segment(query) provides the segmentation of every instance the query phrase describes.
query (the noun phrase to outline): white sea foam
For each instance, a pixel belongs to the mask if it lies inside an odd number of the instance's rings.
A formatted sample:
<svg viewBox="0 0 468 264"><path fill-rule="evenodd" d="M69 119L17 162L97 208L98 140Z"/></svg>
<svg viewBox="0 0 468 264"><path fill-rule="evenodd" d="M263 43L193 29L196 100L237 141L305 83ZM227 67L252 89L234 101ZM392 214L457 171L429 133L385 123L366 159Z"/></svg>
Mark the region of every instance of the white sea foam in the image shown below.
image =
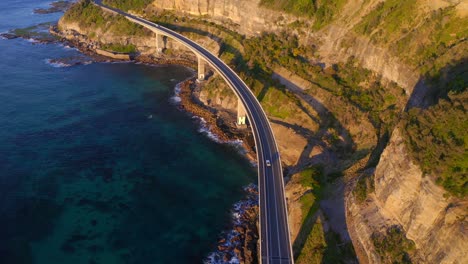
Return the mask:
<svg viewBox="0 0 468 264"><path fill-rule="evenodd" d="M206 120L201 117L197 116L193 116L192 118L198 121L200 126L197 132L204 134L213 141L217 143L221 143L230 145L237 151L242 155L246 155L248 152L244 145L243 140L237 139L226 141L222 140L216 135L212 132L209 125ZM186 81L194 77L193 75L185 80L176 84L174 90L174 96L170 97L170 101L175 104L179 104L181 102L180 91L181 93L182 84ZM256 162L251 162L251 166L256 166Z"/></svg>
<svg viewBox="0 0 468 264"><path fill-rule="evenodd" d="M32 38L29 38L25 40L28 41L28 42L36 44L37 43L41 43L37 40Z"/></svg>
<svg viewBox="0 0 468 264"><path fill-rule="evenodd" d="M215 142L218 143L228 143L223 141L222 141L218 136L213 133L212 132L208 124L204 118L198 116L194 116L191 118L198 120L200 126L198 130L198 132L204 134L209 138Z"/></svg>
<svg viewBox="0 0 468 264"><path fill-rule="evenodd" d="M45 60L46 64L47 64L55 68L61 68L68 67L72 66L72 64L68 64L63 62L55 61L52 62L52 59L47 59Z"/></svg>
<svg viewBox="0 0 468 264"><path fill-rule="evenodd" d="M70 46L70 45L60 43L59 45L61 46L66 50L73 50L78 51L78 48Z"/></svg>
<svg viewBox="0 0 468 264"><path fill-rule="evenodd" d="M179 104L181 101L180 94L181 90L181 86L184 81L176 84L174 90L174 94L171 98L170 96L170 100L172 103Z"/></svg>
<svg viewBox="0 0 468 264"><path fill-rule="evenodd" d="M204 118L197 116L193 116L192 118L197 120L199 122L200 126L198 130L198 132L199 132L206 135L206 136L212 140L217 143L227 144L231 146L242 155L245 155L248 151L245 149L243 141L239 139L230 140L226 141L220 139L217 135L212 132L209 125Z"/></svg>
<svg viewBox="0 0 468 264"><path fill-rule="evenodd" d="M224 251L217 250L209 254L206 258L204 262L206 264L224 264L228 263L232 264L236 264L241 263L234 252L234 248L237 246L242 246L239 240L232 239L240 235L234 228L229 231L222 233L220 237L226 241L218 245L226 247L230 250ZM232 226L235 227L243 224L241 220L241 216L245 213L245 210L254 206L258 204L258 196L248 190L258 190L256 184L250 184L244 187L244 189L248 194L247 199L239 201L232 206L231 215ZM233 257L227 262L223 259L226 253Z"/></svg>

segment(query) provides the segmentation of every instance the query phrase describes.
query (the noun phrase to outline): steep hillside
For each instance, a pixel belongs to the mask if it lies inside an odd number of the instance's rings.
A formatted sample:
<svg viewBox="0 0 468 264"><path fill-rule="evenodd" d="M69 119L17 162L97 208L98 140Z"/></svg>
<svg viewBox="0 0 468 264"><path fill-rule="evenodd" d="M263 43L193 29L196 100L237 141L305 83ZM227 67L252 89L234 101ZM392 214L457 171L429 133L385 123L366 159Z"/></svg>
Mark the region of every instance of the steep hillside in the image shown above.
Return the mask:
<svg viewBox="0 0 468 264"><path fill-rule="evenodd" d="M352 243L359 259L362 263L413 262L427 262L464 263L463 249L466 245L466 192L467 188L466 105L468 16L466 1L390 0L344 0L322 1L282 0L237 1L201 0L104 0L109 4L140 15L177 31L203 44L236 70L254 92L269 116L277 139L289 182L287 186L295 253L300 263L315 263L325 259L335 262L353 263ZM168 39L163 53L157 53L153 35L118 16L102 12L85 0L70 9L60 21L59 28L66 37L82 41L91 48L126 50L156 58L195 60L193 54ZM208 108L224 117L235 114L236 98L218 75L214 74L203 85L196 95ZM385 243L384 236L390 237L392 241Z"/></svg>
<svg viewBox="0 0 468 264"><path fill-rule="evenodd" d="M466 263L468 259L465 253L465 249L468 245L468 238L464 228L467 224L466 215L468 208L467 200L448 195L444 189L436 185L432 179L433 175L428 175L422 171L418 163L412 161L412 157L405 142L404 127L398 127L394 131L389 144L381 156L380 162L369 182L363 176L354 187L354 191L349 193L347 201L347 223L357 251L362 263L392 263L396 262L433 263ZM394 238L390 238L389 232L398 232L399 236ZM382 236L387 236L383 241L378 239Z"/></svg>

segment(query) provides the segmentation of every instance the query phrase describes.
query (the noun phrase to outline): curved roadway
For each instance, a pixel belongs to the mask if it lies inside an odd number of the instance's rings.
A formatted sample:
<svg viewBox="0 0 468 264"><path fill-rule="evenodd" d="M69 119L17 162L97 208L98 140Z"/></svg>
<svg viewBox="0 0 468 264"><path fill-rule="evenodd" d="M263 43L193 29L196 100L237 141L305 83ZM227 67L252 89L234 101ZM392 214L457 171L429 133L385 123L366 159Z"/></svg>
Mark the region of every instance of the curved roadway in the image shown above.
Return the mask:
<svg viewBox="0 0 468 264"><path fill-rule="evenodd" d="M266 115L255 96L243 81L239 78L235 72L217 57L201 46L187 38L171 30L149 21L122 11L102 4L101 0L94 0L95 4L108 11L122 15L128 19L145 27L156 33L170 37L180 42L204 60L219 73L233 90L245 107L253 133L256 145L258 165L258 178L260 209L260 250L261 256L259 261L263 264L274 264L293 263L292 247L290 241L286 202L284 194L284 186L282 170L278 149L273 133ZM267 166L266 160L270 160L272 166Z"/></svg>

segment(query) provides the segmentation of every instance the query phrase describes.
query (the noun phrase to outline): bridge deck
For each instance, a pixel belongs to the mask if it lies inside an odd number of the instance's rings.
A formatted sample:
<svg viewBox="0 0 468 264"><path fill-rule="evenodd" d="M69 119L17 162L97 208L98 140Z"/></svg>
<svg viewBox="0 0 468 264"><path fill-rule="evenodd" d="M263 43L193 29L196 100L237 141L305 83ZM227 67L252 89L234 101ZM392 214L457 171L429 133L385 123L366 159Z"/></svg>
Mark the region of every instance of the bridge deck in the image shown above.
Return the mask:
<svg viewBox="0 0 468 264"><path fill-rule="evenodd" d="M290 240L286 201L284 193L284 186L282 168L278 148L268 119L260 104L252 92L233 70L217 57L198 44L187 38L171 30L149 21L114 8L103 5L101 0L95 0L94 3L107 11L125 16L126 18L147 28L158 34L167 36L181 43L191 50L198 56L203 58L211 67L217 71L228 84L243 104L252 128L256 146L258 165L258 178L260 209L260 262L264 264L281 264L294 262ZM270 166L267 166L266 159L270 161Z"/></svg>

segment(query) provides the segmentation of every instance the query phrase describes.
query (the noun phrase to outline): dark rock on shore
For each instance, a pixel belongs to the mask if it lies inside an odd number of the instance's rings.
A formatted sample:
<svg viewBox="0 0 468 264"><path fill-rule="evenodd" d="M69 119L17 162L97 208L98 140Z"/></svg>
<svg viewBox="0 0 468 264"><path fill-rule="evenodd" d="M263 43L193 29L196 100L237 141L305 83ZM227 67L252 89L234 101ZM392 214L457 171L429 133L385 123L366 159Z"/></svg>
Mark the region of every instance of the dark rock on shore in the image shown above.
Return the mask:
<svg viewBox="0 0 468 264"><path fill-rule="evenodd" d="M64 12L74 3L71 1L58 1L50 4L51 7L46 9L42 8L40 8L34 9L34 13L37 14L47 14L59 12Z"/></svg>
<svg viewBox="0 0 468 264"><path fill-rule="evenodd" d="M246 199L239 202L234 205L232 226L230 231L222 235L222 237L218 241L217 251L212 253L209 257L211 263L218 264L216 263L238 262L242 264L247 264L258 263L257 251L258 233L257 227L258 217L258 194L257 187L252 184L244 188L247 196Z"/></svg>
<svg viewBox="0 0 468 264"><path fill-rule="evenodd" d="M20 37L16 35L11 33L3 33L1 34L0 35L1 37L7 39L14 39Z"/></svg>
<svg viewBox="0 0 468 264"><path fill-rule="evenodd" d="M235 126L234 122L230 123L230 121L224 118L219 117L216 113L207 107L196 98L195 91L199 88L200 84L193 79L183 82L180 86L180 91L179 95L181 99L179 108L203 119L209 127L210 132L214 134L219 142L228 142L236 140L241 140L247 157L251 160L255 160L256 156L254 152L254 145L255 145L251 131L248 129L239 129Z"/></svg>
<svg viewBox="0 0 468 264"><path fill-rule="evenodd" d="M42 23L37 25L25 28L22 28L11 30L7 33L0 34L1 37L7 39L13 39L20 38L33 40L33 43L45 43L43 44L51 43L55 43L59 40L57 37L49 33L49 27L51 27L51 23Z"/></svg>

